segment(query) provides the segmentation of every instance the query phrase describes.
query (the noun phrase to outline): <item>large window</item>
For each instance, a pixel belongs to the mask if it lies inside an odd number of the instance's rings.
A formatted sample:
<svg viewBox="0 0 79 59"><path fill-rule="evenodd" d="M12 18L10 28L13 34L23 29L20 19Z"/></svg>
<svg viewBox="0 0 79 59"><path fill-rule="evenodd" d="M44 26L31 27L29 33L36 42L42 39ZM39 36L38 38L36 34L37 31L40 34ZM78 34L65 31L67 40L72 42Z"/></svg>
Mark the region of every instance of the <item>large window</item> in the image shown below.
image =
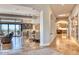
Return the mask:
<svg viewBox="0 0 79 59"><path fill-rule="evenodd" d="M9 20L7 20L3 19L5 20L0 20L0 37L3 36L4 36L12 32L14 33L12 39L12 41L13 49L17 49L22 47L22 41L21 28L21 21L17 20L11 20L13 21Z"/></svg>
<svg viewBox="0 0 79 59"><path fill-rule="evenodd" d="M13 36L17 37L15 36L21 36L21 24L0 24L0 32L4 35L6 35L12 32L15 34Z"/></svg>
<svg viewBox="0 0 79 59"><path fill-rule="evenodd" d="M8 25L6 24L0 24L1 26L1 30L3 35L7 35L8 33Z"/></svg>

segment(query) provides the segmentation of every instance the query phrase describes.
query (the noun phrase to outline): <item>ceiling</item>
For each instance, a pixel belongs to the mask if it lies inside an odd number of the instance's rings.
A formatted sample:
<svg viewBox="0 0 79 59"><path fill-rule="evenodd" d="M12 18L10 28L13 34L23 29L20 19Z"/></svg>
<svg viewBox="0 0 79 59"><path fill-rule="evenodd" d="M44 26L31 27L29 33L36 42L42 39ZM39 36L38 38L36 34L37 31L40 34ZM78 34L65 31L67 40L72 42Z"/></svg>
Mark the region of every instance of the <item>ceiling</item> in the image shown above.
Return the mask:
<svg viewBox="0 0 79 59"><path fill-rule="evenodd" d="M75 4L46 4L44 5L49 5L54 13L57 19L58 18L60 17L60 18L64 16L58 16L61 15L66 15L63 17L68 17L75 6ZM20 4L18 5L23 6L34 7L38 8L38 6L43 5L45 4L36 4L38 5L31 4L27 5L29 4Z"/></svg>
<svg viewBox="0 0 79 59"><path fill-rule="evenodd" d="M13 17L11 16L16 17L20 17L27 18L25 17L30 18L34 18L35 19L39 17L40 12L37 10L29 7L19 6L18 4L18 6L14 4L15 5L9 4L0 4L0 16L8 16ZM26 10L27 10L27 11L26 12Z"/></svg>
<svg viewBox="0 0 79 59"><path fill-rule="evenodd" d="M75 6L75 4L55 4L51 5L52 10L57 18L58 17L60 16L58 15L64 15L69 16L69 15Z"/></svg>

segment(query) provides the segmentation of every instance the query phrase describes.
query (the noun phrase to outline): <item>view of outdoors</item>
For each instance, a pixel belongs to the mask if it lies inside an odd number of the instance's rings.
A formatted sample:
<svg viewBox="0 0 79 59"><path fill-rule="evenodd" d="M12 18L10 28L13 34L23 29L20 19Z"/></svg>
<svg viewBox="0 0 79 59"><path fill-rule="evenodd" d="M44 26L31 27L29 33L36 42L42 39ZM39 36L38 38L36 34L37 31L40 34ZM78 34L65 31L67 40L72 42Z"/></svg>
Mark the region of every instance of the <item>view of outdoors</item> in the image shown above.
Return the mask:
<svg viewBox="0 0 79 59"><path fill-rule="evenodd" d="M3 36L5 36L11 33L12 31L14 33L12 39L13 50L14 49L22 48L21 47L21 40L22 42L21 37L21 24L16 24L10 23L12 24L7 23L9 24L5 23L1 23L0 26L0 37Z"/></svg>

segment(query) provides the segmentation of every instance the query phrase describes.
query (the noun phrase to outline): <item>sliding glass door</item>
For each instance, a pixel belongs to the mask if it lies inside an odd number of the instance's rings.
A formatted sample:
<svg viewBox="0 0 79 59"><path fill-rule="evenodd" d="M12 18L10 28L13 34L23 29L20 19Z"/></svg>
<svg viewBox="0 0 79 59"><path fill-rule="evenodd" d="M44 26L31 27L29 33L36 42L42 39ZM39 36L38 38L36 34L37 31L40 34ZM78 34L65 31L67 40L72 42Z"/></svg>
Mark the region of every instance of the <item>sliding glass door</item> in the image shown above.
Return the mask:
<svg viewBox="0 0 79 59"><path fill-rule="evenodd" d="M16 30L15 33L16 36L21 36L21 25L16 24L15 29Z"/></svg>
<svg viewBox="0 0 79 59"><path fill-rule="evenodd" d="M13 49L17 49L22 47L22 42L21 29L21 24L0 24L0 32L3 33L3 36L7 35L12 32L14 33L13 36L12 41Z"/></svg>
<svg viewBox="0 0 79 59"><path fill-rule="evenodd" d="M13 36L17 37L15 36L21 36L21 24L0 24L0 31L2 31L4 35L6 35L12 32L15 34Z"/></svg>
<svg viewBox="0 0 79 59"><path fill-rule="evenodd" d="M8 33L9 28L8 30L8 24L0 24L1 26L1 30L3 34L3 35L7 35Z"/></svg>
<svg viewBox="0 0 79 59"><path fill-rule="evenodd" d="M8 24L9 32L9 33L13 32L15 34L12 36L16 36L15 33L15 29L16 31L15 26L17 25L13 24Z"/></svg>

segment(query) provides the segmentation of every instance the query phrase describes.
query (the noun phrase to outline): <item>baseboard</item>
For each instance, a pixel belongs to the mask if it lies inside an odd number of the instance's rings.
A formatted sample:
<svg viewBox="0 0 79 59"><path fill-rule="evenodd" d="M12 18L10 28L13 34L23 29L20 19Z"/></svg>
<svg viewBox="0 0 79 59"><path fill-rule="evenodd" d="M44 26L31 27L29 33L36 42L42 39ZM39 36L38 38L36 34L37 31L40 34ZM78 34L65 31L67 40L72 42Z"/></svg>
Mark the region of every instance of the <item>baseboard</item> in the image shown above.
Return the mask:
<svg viewBox="0 0 79 59"><path fill-rule="evenodd" d="M53 40L52 38L51 40L48 44L50 45L53 41L55 38L56 40L56 36Z"/></svg>
<svg viewBox="0 0 79 59"><path fill-rule="evenodd" d="M51 41L46 44L40 44L41 47L48 46L52 43L55 38L56 40L56 36L53 40L52 38Z"/></svg>
<svg viewBox="0 0 79 59"><path fill-rule="evenodd" d="M40 44L40 47L49 46L49 44Z"/></svg>

